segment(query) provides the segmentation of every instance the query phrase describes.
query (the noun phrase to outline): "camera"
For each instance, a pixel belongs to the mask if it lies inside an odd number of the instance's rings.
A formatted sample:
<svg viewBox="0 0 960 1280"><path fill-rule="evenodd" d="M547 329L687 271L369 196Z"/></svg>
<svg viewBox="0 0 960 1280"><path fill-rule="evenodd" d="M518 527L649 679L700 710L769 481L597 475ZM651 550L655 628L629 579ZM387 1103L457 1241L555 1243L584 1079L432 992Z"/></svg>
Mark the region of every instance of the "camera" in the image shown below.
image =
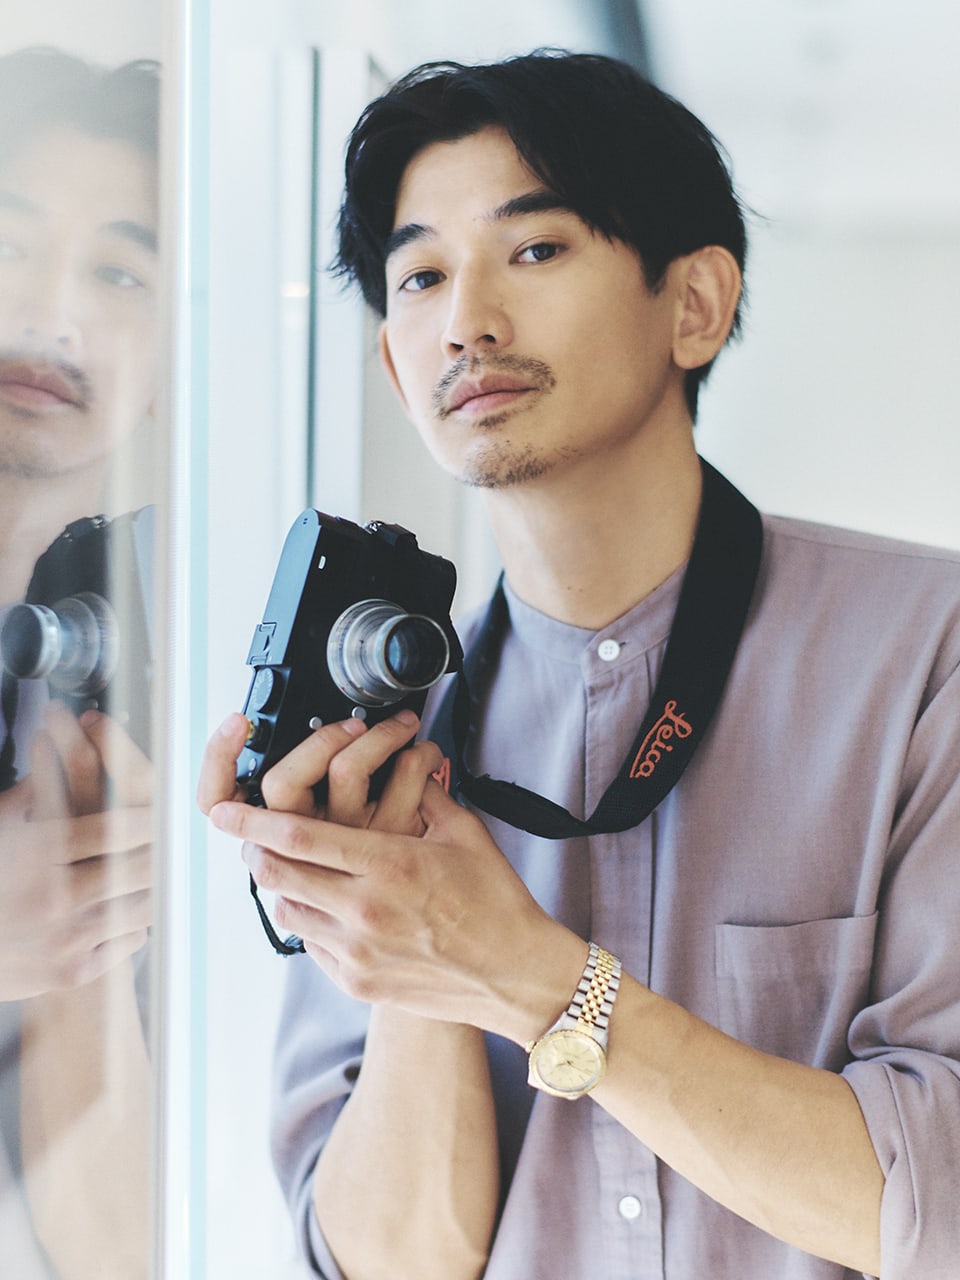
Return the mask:
<svg viewBox="0 0 960 1280"><path fill-rule="evenodd" d="M449 614L456 585L456 569L447 559L420 550L415 535L400 526L377 521L362 526L309 508L298 517L285 540L262 621L257 625L246 661L255 670L243 709L252 729L238 761L237 776L251 802L262 803L258 784L267 770L322 724L357 716L371 725L407 707L421 715L428 690L447 672L459 669L463 654ZM379 794L389 770L389 763L371 779L371 795ZM318 800L324 796L324 781L314 787Z"/></svg>
<svg viewBox="0 0 960 1280"><path fill-rule="evenodd" d="M152 684L151 623L151 566L154 508L147 507L113 519L100 515L71 522L37 561L24 602L9 609L0 632L0 662L6 675L21 680L46 678L52 695L64 701L77 715L93 707L116 719L146 754L150 751L150 689Z"/></svg>

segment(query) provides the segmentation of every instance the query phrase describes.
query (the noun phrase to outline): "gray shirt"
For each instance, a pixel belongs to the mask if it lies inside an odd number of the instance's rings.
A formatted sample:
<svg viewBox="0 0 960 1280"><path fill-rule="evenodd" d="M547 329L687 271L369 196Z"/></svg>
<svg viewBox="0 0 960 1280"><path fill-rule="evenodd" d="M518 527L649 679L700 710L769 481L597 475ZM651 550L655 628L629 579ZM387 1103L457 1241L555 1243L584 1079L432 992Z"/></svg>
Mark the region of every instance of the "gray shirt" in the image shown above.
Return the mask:
<svg viewBox="0 0 960 1280"><path fill-rule="evenodd" d="M960 968L956 943L960 910L960 555L769 517L756 593L721 708L681 782L644 824L624 833L553 843L486 819L495 838L543 906L556 918L617 954L633 976L727 1033L764 1051L844 1074L858 1099L886 1179L882 1213L883 1280L945 1280L960 1273ZM505 1161L514 1168L486 1274L487 1280L530 1280L550 1276L612 1280L839 1280L854 1273L781 1243L719 1206L662 1163L588 1097L573 1104L527 1090L523 1052L489 1036ZM509 595L510 626L484 708L474 767L535 789L580 814L592 811L626 755L652 692L683 578L680 572L619 620L596 634L557 623ZM274 1148L278 1172L301 1228L304 1247L322 1275L340 1277L311 1214L310 1177L319 1151L350 1089L362 1057L366 1009L343 995L305 958L292 961L277 1055Z"/></svg>

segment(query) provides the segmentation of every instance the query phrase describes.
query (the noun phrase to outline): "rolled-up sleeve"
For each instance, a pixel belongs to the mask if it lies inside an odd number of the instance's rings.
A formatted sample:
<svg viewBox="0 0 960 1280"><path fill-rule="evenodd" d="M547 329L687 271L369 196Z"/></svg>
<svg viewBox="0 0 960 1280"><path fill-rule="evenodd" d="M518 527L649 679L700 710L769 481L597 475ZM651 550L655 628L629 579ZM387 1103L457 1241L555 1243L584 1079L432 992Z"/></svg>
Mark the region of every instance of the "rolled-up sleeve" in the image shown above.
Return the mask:
<svg viewBox="0 0 960 1280"><path fill-rule="evenodd" d="M901 802L892 836L873 969L870 1003L854 1018L849 1043L856 1060L843 1072L857 1097L885 1177L881 1224L882 1280L949 1280L960 1274L960 885L960 676L956 670L920 716L904 765Z"/></svg>
<svg viewBox="0 0 960 1280"><path fill-rule="evenodd" d="M341 993L305 955L290 958L275 1059L272 1136L272 1156L279 1181L294 1221L302 1255L324 1280L344 1280L320 1230L313 1207L312 1192L314 1170L321 1151L359 1073L368 1018L368 1007Z"/></svg>

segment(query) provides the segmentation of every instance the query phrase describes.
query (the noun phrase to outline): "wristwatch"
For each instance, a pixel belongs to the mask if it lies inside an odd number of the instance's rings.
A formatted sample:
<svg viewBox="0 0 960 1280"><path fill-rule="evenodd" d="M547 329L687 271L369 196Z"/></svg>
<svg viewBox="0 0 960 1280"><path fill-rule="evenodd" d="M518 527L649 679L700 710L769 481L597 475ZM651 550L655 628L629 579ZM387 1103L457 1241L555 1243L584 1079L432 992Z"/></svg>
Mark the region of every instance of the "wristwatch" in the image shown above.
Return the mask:
<svg viewBox="0 0 960 1280"><path fill-rule="evenodd" d="M619 987L622 970L621 961L591 941L587 964L570 1004L557 1021L541 1038L525 1046L529 1056L529 1084L551 1095L572 1100L583 1096L599 1083L605 1072L609 1020Z"/></svg>

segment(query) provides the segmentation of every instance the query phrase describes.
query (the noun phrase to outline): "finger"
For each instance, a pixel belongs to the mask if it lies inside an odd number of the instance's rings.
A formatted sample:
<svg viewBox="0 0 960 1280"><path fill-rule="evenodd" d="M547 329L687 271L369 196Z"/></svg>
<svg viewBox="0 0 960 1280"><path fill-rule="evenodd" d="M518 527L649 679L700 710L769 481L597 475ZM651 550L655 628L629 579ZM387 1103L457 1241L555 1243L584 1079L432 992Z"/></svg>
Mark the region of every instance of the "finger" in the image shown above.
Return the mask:
<svg viewBox="0 0 960 1280"><path fill-rule="evenodd" d="M25 823L18 831L17 840L21 856L38 858L50 865L64 865L108 854L124 854L151 844L154 837L153 811L145 807L110 810L74 818L59 818Z"/></svg>
<svg viewBox="0 0 960 1280"><path fill-rule="evenodd" d="M69 789L62 759L50 734L44 729L39 729L34 735L30 748L31 766L29 781L31 800L29 812L32 820L65 819L70 816L70 802Z"/></svg>
<svg viewBox="0 0 960 1280"><path fill-rule="evenodd" d="M241 713L232 713L222 723L210 738L205 749L197 790L197 804L206 815L219 801L243 798L243 792L236 782L236 762L249 736L250 723Z"/></svg>
<svg viewBox="0 0 960 1280"><path fill-rule="evenodd" d="M141 949L148 941L148 932L145 926L126 934L103 941L90 950L61 961L57 967L57 986L64 989L75 989L86 985L101 977Z"/></svg>
<svg viewBox="0 0 960 1280"><path fill-rule="evenodd" d="M259 889L277 896L274 912L278 924L285 928L291 928L290 914L295 904L332 916L338 914L345 902L344 896L354 878L344 872L282 856L270 849L247 841L242 845L242 857Z"/></svg>
<svg viewBox="0 0 960 1280"><path fill-rule="evenodd" d="M425 787L442 763L442 753L436 745L430 742L421 742L398 755L387 784L368 824L371 829L418 836L422 835L425 827L420 811Z"/></svg>
<svg viewBox="0 0 960 1280"><path fill-rule="evenodd" d="M112 803L125 806L148 805L153 799L153 767L151 761L114 719L95 710L83 712L79 723L88 740L94 745L104 768L112 783L111 794Z"/></svg>
<svg viewBox="0 0 960 1280"><path fill-rule="evenodd" d="M261 793L269 808L312 815L316 808L312 787L321 779L326 777L331 763L335 756L367 732L362 720L352 718L347 720L325 725L315 731L267 771L261 782Z"/></svg>
<svg viewBox="0 0 960 1280"><path fill-rule="evenodd" d="M371 834L364 829L356 829L297 814L260 808L237 802L220 802L211 809L209 816L214 826L228 834L266 849L275 851L288 859L351 874L364 874L373 854Z"/></svg>
<svg viewBox="0 0 960 1280"><path fill-rule="evenodd" d="M100 755L72 712L60 700L52 700L45 709L44 726L55 746L61 761L69 797L70 811L77 815L94 812L104 806L104 775Z"/></svg>
<svg viewBox="0 0 960 1280"><path fill-rule="evenodd" d="M428 833L440 834L451 821L470 820L472 817L432 776L427 782L423 790L420 806L420 816Z"/></svg>
<svg viewBox="0 0 960 1280"><path fill-rule="evenodd" d="M412 740L419 726L419 718L411 711L405 710L371 727L367 734L331 760L328 772L329 782L326 816L329 821L348 826L365 826L372 811L368 809L370 778L374 773Z"/></svg>
<svg viewBox="0 0 960 1280"><path fill-rule="evenodd" d="M44 723L54 742L63 764L71 799L73 813L78 815L102 809L104 774L99 752L83 729L76 715L61 701L54 699L46 706Z"/></svg>
<svg viewBox="0 0 960 1280"><path fill-rule="evenodd" d="M131 895L150 891L153 879L152 847L146 846L124 853L94 858L69 865L71 899L79 908L101 903L116 903Z"/></svg>

